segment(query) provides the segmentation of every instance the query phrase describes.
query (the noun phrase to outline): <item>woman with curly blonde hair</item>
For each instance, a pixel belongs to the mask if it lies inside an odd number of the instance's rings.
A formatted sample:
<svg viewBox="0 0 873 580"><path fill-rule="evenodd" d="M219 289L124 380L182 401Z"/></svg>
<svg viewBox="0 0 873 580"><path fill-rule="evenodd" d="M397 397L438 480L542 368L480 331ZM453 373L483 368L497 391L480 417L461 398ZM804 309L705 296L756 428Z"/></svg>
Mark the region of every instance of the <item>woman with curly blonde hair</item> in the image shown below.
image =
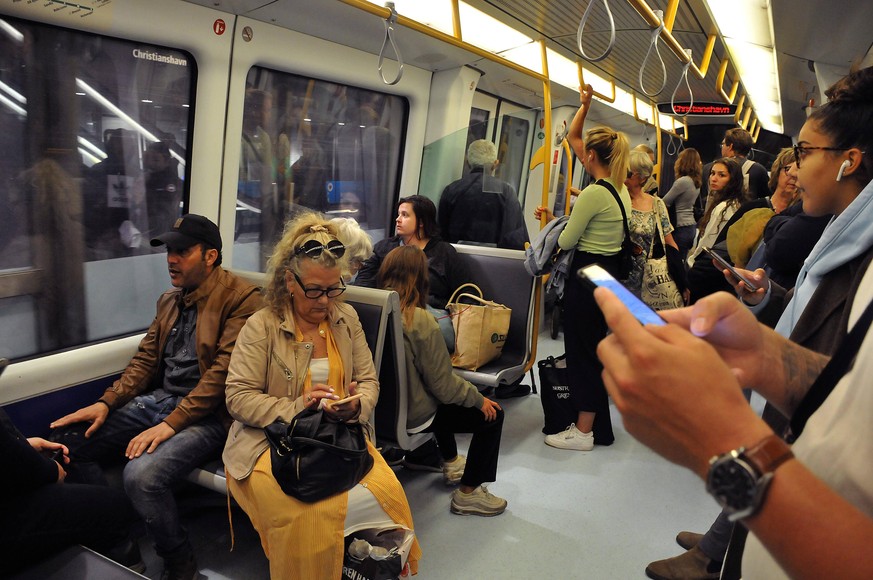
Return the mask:
<svg viewBox="0 0 873 580"><path fill-rule="evenodd" d="M223 455L229 491L252 520L270 563L271 578L340 578L343 568L344 536L361 529L402 530L412 535L413 519L402 487L372 443L367 443L374 467L350 490L313 503L304 503L284 493L274 477L264 428L277 420L289 422L304 409L321 409L330 420L360 423L372 437L371 420L380 389L371 354L355 309L337 300L346 289L341 275L346 267L346 248L338 238L336 228L316 214L303 214L288 224L268 263L268 282L265 295L266 307L249 318L239 335L230 362L226 384L226 405L234 420ZM414 540L406 557L414 573L421 552ZM359 399L333 404L353 394L362 395Z"/></svg>

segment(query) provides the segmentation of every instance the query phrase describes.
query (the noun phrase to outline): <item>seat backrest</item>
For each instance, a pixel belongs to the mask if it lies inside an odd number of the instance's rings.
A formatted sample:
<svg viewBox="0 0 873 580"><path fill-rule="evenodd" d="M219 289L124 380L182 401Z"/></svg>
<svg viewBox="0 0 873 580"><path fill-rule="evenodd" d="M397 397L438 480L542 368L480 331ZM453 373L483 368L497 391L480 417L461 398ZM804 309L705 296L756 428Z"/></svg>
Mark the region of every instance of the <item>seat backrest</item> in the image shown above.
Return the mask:
<svg viewBox="0 0 873 580"><path fill-rule="evenodd" d="M532 355L533 328L536 278L528 274L524 266L525 255L523 251L473 246L455 245L461 259L465 261L472 278L470 282L474 283L482 290L484 298L504 305L512 309L509 333L500 357L475 371L455 369L457 374L478 385L494 386L511 383L523 375Z"/></svg>

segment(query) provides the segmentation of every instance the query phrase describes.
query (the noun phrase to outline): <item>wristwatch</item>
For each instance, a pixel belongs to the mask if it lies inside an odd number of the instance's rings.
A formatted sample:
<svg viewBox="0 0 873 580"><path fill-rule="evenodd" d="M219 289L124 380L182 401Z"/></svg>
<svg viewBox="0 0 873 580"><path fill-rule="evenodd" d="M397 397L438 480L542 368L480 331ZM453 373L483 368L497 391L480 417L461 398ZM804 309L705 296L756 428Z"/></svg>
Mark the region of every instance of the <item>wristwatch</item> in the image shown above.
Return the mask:
<svg viewBox="0 0 873 580"><path fill-rule="evenodd" d="M763 502L767 488L773 476L773 472L783 463L794 456L787 443L777 435L771 434L749 449L742 447L711 458L706 484L707 491L717 500L732 521L748 517L757 512Z"/></svg>

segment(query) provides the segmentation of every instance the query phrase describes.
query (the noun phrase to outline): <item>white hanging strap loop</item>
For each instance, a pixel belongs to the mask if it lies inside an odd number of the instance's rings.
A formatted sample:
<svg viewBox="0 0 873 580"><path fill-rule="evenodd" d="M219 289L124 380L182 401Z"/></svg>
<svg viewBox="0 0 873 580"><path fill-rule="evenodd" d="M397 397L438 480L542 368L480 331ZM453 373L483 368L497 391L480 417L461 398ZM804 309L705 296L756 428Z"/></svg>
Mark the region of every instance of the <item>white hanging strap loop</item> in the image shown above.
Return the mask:
<svg viewBox="0 0 873 580"><path fill-rule="evenodd" d="M678 150L676 146L674 141L674 137L672 133L668 133L669 137L668 144L666 148L666 154L669 156L674 156L678 154Z"/></svg>
<svg viewBox="0 0 873 580"><path fill-rule="evenodd" d="M594 5L596 0L590 0L589 4L582 16L577 31L577 44L580 55L587 60L591 62L598 62L604 59L610 54L614 47L616 38L616 29L614 19L609 7L609 0L602 0L610 23L610 39L607 47L603 53L596 57L591 57L587 56L582 46L582 37L584 28L590 16L591 11Z"/></svg>
<svg viewBox="0 0 873 580"><path fill-rule="evenodd" d="M394 37L394 25L396 24L398 15L393 2L387 2L385 6L391 12L389 16L384 22L385 32L385 36L379 53L378 70L383 82L387 85L396 85L401 79L403 74L404 66L403 60ZM391 81L387 80L383 72L383 66L386 48L389 41L399 64L399 69L395 78Z"/></svg>
<svg viewBox="0 0 873 580"><path fill-rule="evenodd" d="M693 60L691 59L692 53L691 49L684 49L690 60L684 65L682 73L675 89L671 97L671 108L674 114L680 117L685 117L689 114L693 107L694 101L693 92L688 79L688 72ZM685 114L680 114L676 111L675 104L675 98L683 79L684 79L689 93L689 105Z"/></svg>
<svg viewBox="0 0 873 580"><path fill-rule="evenodd" d="M652 29L651 40L646 55L640 68L638 78L640 87L643 93L650 97L655 97L663 90L666 84L667 76L665 64L658 48L658 43L661 31L664 29L663 14L661 10L653 11L661 24L657 27ZM643 81L643 72L646 68L646 64L653 50L657 54L662 70L662 82L660 88L653 92L646 91Z"/></svg>

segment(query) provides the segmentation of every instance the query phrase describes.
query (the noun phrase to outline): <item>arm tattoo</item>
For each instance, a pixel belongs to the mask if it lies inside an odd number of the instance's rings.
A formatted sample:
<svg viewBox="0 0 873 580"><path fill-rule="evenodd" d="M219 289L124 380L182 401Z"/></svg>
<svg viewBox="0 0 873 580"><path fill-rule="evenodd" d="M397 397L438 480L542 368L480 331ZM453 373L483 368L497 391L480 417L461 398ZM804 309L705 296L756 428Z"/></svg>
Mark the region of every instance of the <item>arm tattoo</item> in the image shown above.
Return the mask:
<svg viewBox="0 0 873 580"><path fill-rule="evenodd" d="M830 359L830 357L808 350L788 340L782 346L782 355L784 378L784 406L790 417L796 409L814 382L818 377Z"/></svg>

